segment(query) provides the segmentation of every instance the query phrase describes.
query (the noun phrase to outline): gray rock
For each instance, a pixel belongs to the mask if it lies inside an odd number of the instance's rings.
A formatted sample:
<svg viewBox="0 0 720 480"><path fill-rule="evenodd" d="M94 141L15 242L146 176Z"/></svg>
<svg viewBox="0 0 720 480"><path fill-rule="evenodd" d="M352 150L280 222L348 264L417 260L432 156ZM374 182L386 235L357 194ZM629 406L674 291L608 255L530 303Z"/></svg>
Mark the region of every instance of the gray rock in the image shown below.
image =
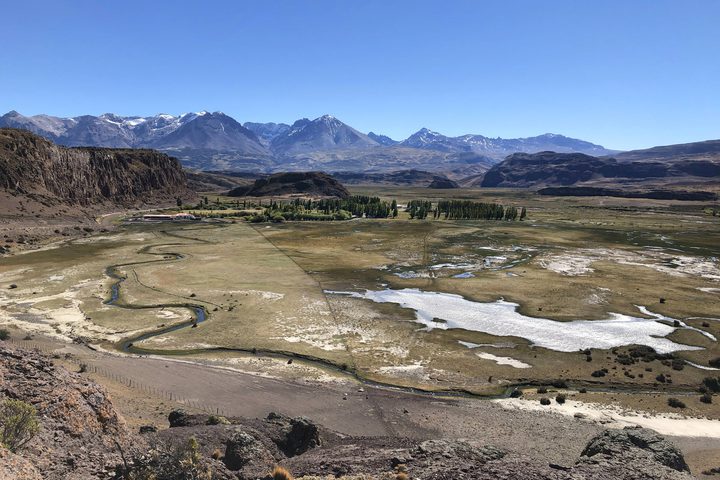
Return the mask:
<svg viewBox="0 0 720 480"><path fill-rule="evenodd" d="M652 430L641 428L627 427L622 430L607 430L591 440L582 452L581 457L593 458L599 455L607 456L616 460L621 458L634 457L652 457L657 463L681 472L687 472L689 469L679 449L670 442Z"/></svg>
<svg viewBox="0 0 720 480"><path fill-rule="evenodd" d="M485 463L489 461L496 460L504 457L506 452L493 446L479 446L465 440L429 440L421 443L417 448L418 457L431 457L460 458L480 463Z"/></svg>
<svg viewBox="0 0 720 480"><path fill-rule="evenodd" d="M270 471L275 462L274 458L270 451L257 439L248 433L240 431L235 434L227 441L224 462L228 469L234 471L241 471L240 478L257 478L262 477Z"/></svg>

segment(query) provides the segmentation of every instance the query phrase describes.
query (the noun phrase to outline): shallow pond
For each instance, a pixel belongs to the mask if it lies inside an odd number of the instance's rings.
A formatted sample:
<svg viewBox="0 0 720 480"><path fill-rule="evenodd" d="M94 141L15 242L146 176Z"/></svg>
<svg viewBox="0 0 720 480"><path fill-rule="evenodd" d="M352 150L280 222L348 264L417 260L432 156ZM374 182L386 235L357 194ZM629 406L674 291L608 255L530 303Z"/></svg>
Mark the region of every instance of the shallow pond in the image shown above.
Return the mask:
<svg viewBox="0 0 720 480"><path fill-rule="evenodd" d="M455 328L482 332L497 336L512 336L528 339L533 345L558 351L571 352L589 348L608 349L625 345L645 345L653 348L659 353L667 353L684 350L698 350L703 348L673 342L665 337L678 328L659 321L660 316L650 319L610 312L606 320L579 320L562 322L543 318L525 316L517 311L518 304L501 300L493 302L474 302L455 294L424 291L417 289L386 290L355 292L328 291L327 293L367 299L377 303L393 303L415 311L417 320L429 329L450 329ZM445 322L438 322L432 320L441 318ZM661 319L672 322L667 316ZM641 308L641 312L646 313L647 309Z"/></svg>

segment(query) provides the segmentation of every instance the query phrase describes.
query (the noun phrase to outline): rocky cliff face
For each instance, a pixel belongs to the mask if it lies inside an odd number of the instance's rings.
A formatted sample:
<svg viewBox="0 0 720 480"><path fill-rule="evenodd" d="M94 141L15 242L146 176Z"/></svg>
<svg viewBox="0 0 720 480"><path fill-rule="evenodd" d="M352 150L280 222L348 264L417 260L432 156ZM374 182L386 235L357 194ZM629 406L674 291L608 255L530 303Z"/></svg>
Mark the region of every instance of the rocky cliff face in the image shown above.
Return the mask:
<svg viewBox="0 0 720 480"><path fill-rule="evenodd" d="M194 195L187 189L187 180L178 161L164 154L151 150L91 148L64 148L27 131L11 129L0 129L0 188L13 193L40 196L66 203L85 206L100 203L127 205L172 199L178 196L185 197Z"/></svg>

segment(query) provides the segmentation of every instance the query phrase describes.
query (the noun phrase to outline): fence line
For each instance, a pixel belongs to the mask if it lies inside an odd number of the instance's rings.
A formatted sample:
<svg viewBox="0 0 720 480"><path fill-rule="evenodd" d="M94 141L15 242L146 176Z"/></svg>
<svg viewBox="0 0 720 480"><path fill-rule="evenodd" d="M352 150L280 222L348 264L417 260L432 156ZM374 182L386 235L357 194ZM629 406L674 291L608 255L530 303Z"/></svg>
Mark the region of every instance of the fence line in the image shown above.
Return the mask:
<svg viewBox="0 0 720 480"><path fill-rule="evenodd" d="M99 375L128 387L146 394L158 397L190 407L204 412L211 415L219 415L226 416L226 412L218 406L208 404L203 402L198 399L192 399L186 398L171 390L165 390L152 385L137 381L137 379L120 374L94 364L88 363L71 355L65 359L78 365L84 372ZM26 340L16 340L8 337L5 341L22 348L36 350L47 354L51 354L57 349L48 347L37 342Z"/></svg>

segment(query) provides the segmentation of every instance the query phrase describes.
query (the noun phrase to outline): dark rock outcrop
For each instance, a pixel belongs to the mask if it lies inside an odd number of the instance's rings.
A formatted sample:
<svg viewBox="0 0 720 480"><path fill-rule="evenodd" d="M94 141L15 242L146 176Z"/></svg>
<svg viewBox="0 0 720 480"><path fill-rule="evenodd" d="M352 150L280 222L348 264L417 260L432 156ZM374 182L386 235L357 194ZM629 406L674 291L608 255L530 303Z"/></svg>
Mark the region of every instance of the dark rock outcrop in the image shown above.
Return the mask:
<svg viewBox="0 0 720 480"><path fill-rule="evenodd" d="M574 153L541 152L536 154L518 153L512 154L486 172L481 184L482 187L529 187L537 185L570 185L577 182L590 180L600 168L606 165L607 161L589 155Z"/></svg>
<svg viewBox="0 0 720 480"><path fill-rule="evenodd" d="M440 176L435 176L432 181L428 186L428 188L435 189L450 189L459 188L459 184L456 182L446 177Z"/></svg>
<svg viewBox="0 0 720 480"><path fill-rule="evenodd" d="M311 449L321 445L320 431L319 427L307 418L300 417L294 418L290 418L286 416L271 412L266 419L267 423L276 427L270 435L273 440L283 452L286 456L291 457L304 453Z"/></svg>
<svg viewBox="0 0 720 480"><path fill-rule="evenodd" d="M180 409L172 410L168 416L169 427L173 428L178 427L184 427L194 425L202 425L203 423L198 416L193 416L189 414L184 410Z"/></svg>
<svg viewBox="0 0 720 480"><path fill-rule="evenodd" d="M607 430L590 441L586 446L581 455L581 463L588 461L597 462L599 456L607 460L616 462L623 457L636 463L651 459L662 465L681 472L688 472L689 469L679 449L652 430L641 428L626 427L622 430Z"/></svg>
<svg viewBox="0 0 720 480"><path fill-rule="evenodd" d="M51 201L84 206L102 203L122 205L130 205L195 196L187 187L187 179L178 161L162 153L151 150L93 148L67 148L58 146L43 138L24 130L0 129L0 188L15 194L39 196Z"/></svg>
<svg viewBox="0 0 720 480"><path fill-rule="evenodd" d="M642 198L668 200L699 201L710 201L717 200L718 195L712 192L700 191L668 190L657 190L637 191L622 189L592 187L576 186L574 187L548 187L540 189L537 193L541 195L560 196L606 196L626 198Z"/></svg>
<svg viewBox="0 0 720 480"><path fill-rule="evenodd" d="M257 197L278 196L293 194L299 194L317 197L331 197L346 198L350 195L346 188L331 176L321 172L289 172L275 174L256 180L253 185L245 187L237 187L229 191L227 195L236 197L249 196Z"/></svg>
<svg viewBox="0 0 720 480"><path fill-rule="evenodd" d="M666 158L659 160L649 159L626 161L620 161L614 158L598 157L576 153L539 152L534 154L522 153L512 154L486 172L480 186L485 187L510 187L567 186L591 182L604 182L617 183L621 182L660 181L665 178L675 181L679 178L692 177L703 179L720 177L720 154L710 159ZM628 159L635 158L629 155Z"/></svg>

